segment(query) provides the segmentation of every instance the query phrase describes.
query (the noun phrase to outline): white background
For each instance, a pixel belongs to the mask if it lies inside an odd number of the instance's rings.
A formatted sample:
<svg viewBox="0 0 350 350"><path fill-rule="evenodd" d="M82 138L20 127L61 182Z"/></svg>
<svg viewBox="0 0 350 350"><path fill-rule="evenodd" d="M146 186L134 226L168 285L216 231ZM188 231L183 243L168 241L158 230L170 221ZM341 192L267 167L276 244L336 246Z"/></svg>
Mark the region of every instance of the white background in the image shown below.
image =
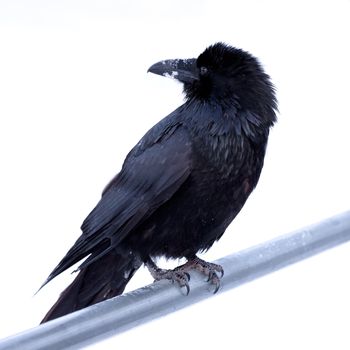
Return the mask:
<svg viewBox="0 0 350 350"><path fill-rule="evenodd" d="M0 338L36 325L72 278L68 272L51 283L35 296L33 294L80 234L80 224L96 203L105 184L118 171L127 152L151 126L182 103L181 85L168 79L146 73L148 66L162 59L196 57L210 44L220 40L244 49L259 57L276 86L280 105L279 122L271 134L265 166L260 183L242 211L223 237L204 257L212 260L349 209L350 95L349 91L350 69L350 0L321 1L160 1L106 1L34 1L0 0L0 278ZM138 345L160 349L196 348L211 349L220 347L242 349L349 349L350 279L350 244L345 245L288 268L128 332L92 347L96 349L131 348ZM152 281L147 271L142 267L128 289L136 288Z"/></svg>

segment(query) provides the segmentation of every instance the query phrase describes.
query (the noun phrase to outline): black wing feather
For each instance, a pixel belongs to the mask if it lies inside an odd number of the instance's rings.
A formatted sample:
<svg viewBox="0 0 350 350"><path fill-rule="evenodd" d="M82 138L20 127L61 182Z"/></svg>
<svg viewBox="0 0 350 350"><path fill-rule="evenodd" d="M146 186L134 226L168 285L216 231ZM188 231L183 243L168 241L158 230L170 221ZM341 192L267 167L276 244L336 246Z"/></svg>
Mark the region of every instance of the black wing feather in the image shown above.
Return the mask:
<svg viewBox="0 0 350 350"><path fill-rule="evenodd" d="M100 201L84 221L81 228L83 232L76 242L59 264L52 272L44 284L86 256L90 255L79 268L85 267L118 245L127 235L133 229L141 222L151 215L158 207L171 198L191 173L191 159L192 147L187 130L180 123L164 126L161 133L159 124L148 132L128 155L121 171L106 188ZM166 123L166 118L161 122Z"/></svg>

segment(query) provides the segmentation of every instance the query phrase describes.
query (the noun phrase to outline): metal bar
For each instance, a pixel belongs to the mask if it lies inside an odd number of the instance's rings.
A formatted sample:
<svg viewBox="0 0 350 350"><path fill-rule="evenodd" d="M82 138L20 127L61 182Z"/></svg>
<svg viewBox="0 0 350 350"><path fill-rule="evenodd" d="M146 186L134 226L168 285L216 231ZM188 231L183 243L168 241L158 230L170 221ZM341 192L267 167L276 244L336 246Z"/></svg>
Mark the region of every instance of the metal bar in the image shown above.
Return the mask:
<svg viewBox="0 0 350 350"><path fill-rule="evenodd" d="M185 307L213 295L208 290L208 284L203 282L203 278L193 272L190 283L191 293L186 297L179 288L165 281L158 282L148 286L92 306L7 338L0 341L0 349L13 350L33 350L48 349L52 350L69 349L76 349L117 334L153 319ZM223 258L216 262L223 266L225 271L220 292L225 291L328 249L350 240L350 211L349 211L313 225Z"/></svg>

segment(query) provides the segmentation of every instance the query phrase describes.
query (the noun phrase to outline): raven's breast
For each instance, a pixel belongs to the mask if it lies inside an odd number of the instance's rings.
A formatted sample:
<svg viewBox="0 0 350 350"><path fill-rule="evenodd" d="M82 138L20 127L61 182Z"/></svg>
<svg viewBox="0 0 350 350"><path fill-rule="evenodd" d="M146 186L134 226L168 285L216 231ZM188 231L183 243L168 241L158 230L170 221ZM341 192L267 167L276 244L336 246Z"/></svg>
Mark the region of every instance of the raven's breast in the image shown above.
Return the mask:
<svg viewBox="0 0 350 350"><path fill-rule="evenodd" d="M206 174L197 173L189 178L172 198L160 207L134 231L130 233L123 244L129 249L139 253L141 257L154 256L165 256L169 258L178 258L195 254L199 251L208 249L216 240L220 238L228 226L242 208L252 190L249 184L251 180L246 178L222 179L218 178L216 173Z"/></svg>

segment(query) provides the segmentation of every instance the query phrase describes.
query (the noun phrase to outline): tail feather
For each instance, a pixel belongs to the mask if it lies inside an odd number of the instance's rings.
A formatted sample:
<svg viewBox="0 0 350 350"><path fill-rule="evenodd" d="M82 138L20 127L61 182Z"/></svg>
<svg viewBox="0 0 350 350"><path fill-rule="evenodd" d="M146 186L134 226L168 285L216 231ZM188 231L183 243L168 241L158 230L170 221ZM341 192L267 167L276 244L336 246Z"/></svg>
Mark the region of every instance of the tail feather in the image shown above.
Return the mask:
<svg viewBox="0 0 350 350"><path fill-rule="evenodd" d="M111 251L81 270L75 279L61 294L57 301L48 312L41 323L43 323L81 309L99 302L121 294L129 281L141 265L141 261L133 255L122 255L113 250Z"/></svg>

